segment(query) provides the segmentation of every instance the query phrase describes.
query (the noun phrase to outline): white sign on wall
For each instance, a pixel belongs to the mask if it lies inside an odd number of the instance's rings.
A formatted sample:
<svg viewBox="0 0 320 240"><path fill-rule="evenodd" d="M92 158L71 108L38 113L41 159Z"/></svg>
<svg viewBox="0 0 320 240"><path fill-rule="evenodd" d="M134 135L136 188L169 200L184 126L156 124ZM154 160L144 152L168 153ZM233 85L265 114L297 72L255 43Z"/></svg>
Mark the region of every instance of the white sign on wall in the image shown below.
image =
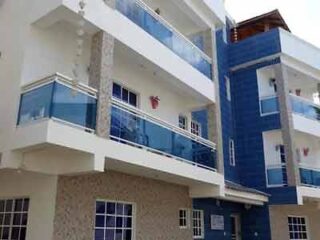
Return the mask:
<svg viewBox="0 0 320 240"><path fill-rule="evenodd" d="M211 230L224 230L224 216L220 215L211 215Z"/></svg>

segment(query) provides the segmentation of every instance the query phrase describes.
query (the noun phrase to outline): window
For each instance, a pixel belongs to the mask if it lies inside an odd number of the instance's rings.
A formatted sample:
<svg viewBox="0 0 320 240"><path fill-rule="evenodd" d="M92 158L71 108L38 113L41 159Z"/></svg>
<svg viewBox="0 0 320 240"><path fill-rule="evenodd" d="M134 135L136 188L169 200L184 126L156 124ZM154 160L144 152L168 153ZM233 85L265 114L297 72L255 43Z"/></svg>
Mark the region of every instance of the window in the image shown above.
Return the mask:
<svg viewBox="0 0 320 240"><path fill-rule="evenodd" d="M188 130L188 120L186 116L180 115L179 116L179 128L186 130Z"/></svg>
<svg viewBox="0 0 320 240"><path fill-rule="evenodd" d="M201 136L201 124L193 120L191 123L191 133L192 133L198 136Z"/></svg>
<svg viewBox="0 0 320 240"><path fill-rule="evenodd" d="M193 228L193 235L194 239L204 238L204 222L203 211L201 210L193 210L192 214Z"/></svg>
<svg viewBox="0 0 320 240"><path fill-rule="evenodd" d="M235 160L235 150L234 141L233 139L229 139L229 161L231 166L235 166L236 165Z"/></svg>
<svg viewBox="0 0 320 240"><path fill-rule="evenodd" d="M189 224L189 213L188 209L180 209L179 212L179 224L180 228L188 228Z"/></svg>
<svg viewBox="0 0 320 240"><path fill-rule="evenodd" d="M306 218L304 217L293 216L289 216L288 219L289 232L290 240L307 240L308 238L307 227Z"/></svg>
<svg viewBox="0 0 320 240"><path fill-rule="evenodd" d="M135 107L137 107L138 103L138 98L137 94L120 85L116 83L113 83L113 97L114 97L118 99Z"/></svg>
<svg viewBox="0 0 320 240"><path fill-rule="evenodd" d="M133 240L133 226L134 206L131 204L118 202L106 201L100 201L100 200L96 202L96 208L95 231L95 240Z"/></svg>
<svg viewBox="0 0 320 240"><path fill-rule="evenodd" d="M25 198L26 199L14 199L0 200L0 240L26 240L26 234L28 214L29 204L29 199Z"/></svg>
<svg viewBox="0 0 320 240"><path fill-rule="evenodd" d="M231 101L231 92L230 79L226 76L225 75L225 80L226 92L227 100L230 101Z"/></svg>

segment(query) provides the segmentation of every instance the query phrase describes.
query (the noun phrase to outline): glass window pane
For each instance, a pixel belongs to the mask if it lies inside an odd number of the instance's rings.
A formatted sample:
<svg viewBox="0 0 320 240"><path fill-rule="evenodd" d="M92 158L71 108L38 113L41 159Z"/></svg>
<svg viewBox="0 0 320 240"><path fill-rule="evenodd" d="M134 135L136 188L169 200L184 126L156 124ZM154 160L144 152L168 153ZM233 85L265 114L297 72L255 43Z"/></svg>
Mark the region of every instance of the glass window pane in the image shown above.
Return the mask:
<svg viewBox="0 0 320 240"><path fill-rule="evenodd" d="M39 119L49 117L50 106L51 104L51 99L53 88L53 83L51 83L46 85L30 91L22 94L21 97L18 124L23 124Z"/></svg>
<svg viewBox="0 0 320 240"><path fill-rule="evenodd" d="M115 83L113 83L113 97L115 97L119 99L121 99L121 86Z"/></svg>

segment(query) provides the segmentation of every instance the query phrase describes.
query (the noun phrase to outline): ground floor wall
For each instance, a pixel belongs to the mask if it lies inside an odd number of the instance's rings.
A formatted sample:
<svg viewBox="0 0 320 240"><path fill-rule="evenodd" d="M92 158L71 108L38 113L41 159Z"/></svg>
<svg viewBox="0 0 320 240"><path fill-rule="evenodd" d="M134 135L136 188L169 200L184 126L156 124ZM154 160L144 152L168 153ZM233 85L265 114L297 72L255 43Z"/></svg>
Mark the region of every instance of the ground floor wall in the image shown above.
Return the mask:
<svg viewBox="0 0 320 240"><path fill-rule="evenodd" d="M57 190L56 213L54 223L54 240L84 240L93 239L94 234L95 214L95 204L97 199L104 200L127 202L134 203L136 207L135 226L135 240L183 240L192 239L192 232L191 228L183 229L179 229L179 208L192 208L192 200L190 199L187 187L180 186L150 179L128 175L110 171L104 173L79 176L59 177Z"/></svg>
<svg viewBox="0 0 320 240"><path fill-rule="evenodd" d="M308 239L316 240L319 239L320 233L320 210L317 203L306 202L303 206L293 205L270 206L270 216L272 236L273 240L290 240L288 217L301 217L306 218Z"/></svg>
<svg viewBox="0 0 320 240"><path fill-rule="evenodd" d="M237 216L240 220L239 233L238 240L270 240L271 238L270 233L268 208L265 206L253 206L230 202L213 199L198 199L193 201L193 209L199 209L204 211L204 217L205 233L203 239L208 240L232 240L232 225L231 216ZM218 216L223 217L223 229L216 230L212 229L211 222L211 216Z"/></svg>
<svg viewBox="0 0 320 240"><path fill-rule="evenodd" d="M23 198L29 198L29 203L28 218L27 225L26 240L51 240L53 233L53 223L55 212L56 189L57 185L57 177L53 176L32 173L24 171L14 171L0 170L0 200Z"/></svg>

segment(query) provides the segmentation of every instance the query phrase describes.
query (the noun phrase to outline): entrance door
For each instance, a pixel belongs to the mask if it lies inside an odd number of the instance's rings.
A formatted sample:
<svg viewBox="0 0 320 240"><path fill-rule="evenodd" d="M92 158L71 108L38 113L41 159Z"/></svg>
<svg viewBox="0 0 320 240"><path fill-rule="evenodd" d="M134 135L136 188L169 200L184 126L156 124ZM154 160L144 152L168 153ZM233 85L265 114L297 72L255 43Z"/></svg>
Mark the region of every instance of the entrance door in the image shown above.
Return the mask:
<svg viewBox="0 0 320 240"><path fill-rule="evenodd" d="M240 216L238 215L231 215L231 240L241 240L241 223Z"/></svg>

